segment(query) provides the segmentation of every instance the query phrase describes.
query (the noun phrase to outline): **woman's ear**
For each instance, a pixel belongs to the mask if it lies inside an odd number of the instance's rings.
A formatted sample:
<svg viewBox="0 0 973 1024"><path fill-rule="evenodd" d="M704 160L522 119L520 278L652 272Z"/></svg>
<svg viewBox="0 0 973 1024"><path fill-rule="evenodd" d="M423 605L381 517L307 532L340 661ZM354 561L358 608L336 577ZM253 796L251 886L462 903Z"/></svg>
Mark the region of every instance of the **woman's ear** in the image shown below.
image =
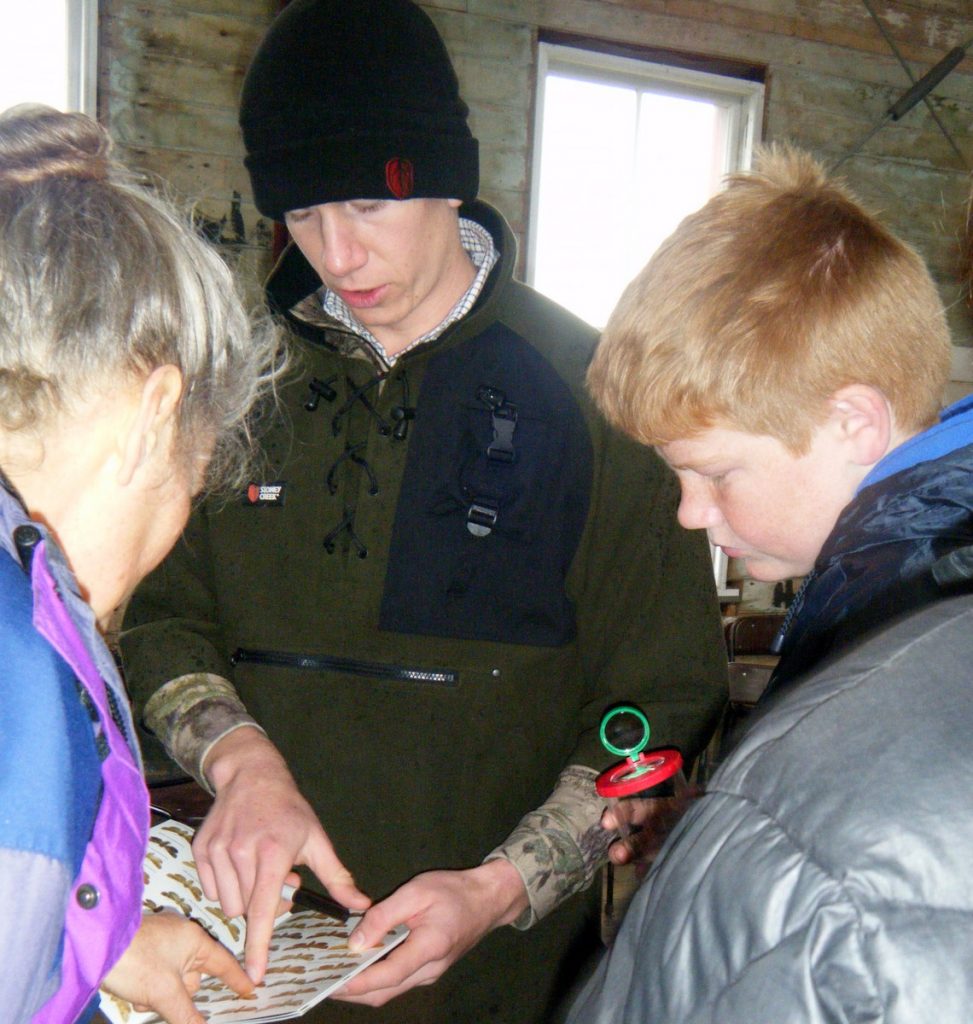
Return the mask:
<svg viewBox="0 0 973 1024"><path fill-rule="evenodd" d="M122 440L122 459L119 467L118 482L123 485L129 484L137 472L159 452L161 446L166 446L166 454L176 425L176 415L183 390L183 376L179 368L170 363L154 369L143 382L136 398L134 416L130 419L126 436Z"/></svg>
<svg viewBox="0 0 973 1024"><path fill-rule="evenodd" d="M888 453L893 435L893 424L891 411L887 400L881 391L869 385L853 384L837 390L830 400L831 412L830 423L838 433L838 438L847 449L849 461L858 466L872 466Z"/></svg>

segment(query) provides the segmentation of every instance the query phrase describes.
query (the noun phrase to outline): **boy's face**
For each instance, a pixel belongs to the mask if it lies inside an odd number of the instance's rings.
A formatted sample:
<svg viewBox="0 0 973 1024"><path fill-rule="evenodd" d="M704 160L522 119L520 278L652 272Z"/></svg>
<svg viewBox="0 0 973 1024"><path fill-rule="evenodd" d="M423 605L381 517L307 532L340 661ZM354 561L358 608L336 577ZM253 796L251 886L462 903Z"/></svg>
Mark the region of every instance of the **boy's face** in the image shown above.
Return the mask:
<svg viewBox="0 0 973 1024"><path fill-rule="evenodd" d="M808 573L843 508L855 494L856 476L849 472L841 442L827 424L815 430L809 452L797 457L775 438L719 427L707 429L689 439L674 441L658 449L679 477L682 493L678 514L679 524L688 529L706 529L711 542L724 550L729 557L743 559L750 577L770 582Z"/></svg>

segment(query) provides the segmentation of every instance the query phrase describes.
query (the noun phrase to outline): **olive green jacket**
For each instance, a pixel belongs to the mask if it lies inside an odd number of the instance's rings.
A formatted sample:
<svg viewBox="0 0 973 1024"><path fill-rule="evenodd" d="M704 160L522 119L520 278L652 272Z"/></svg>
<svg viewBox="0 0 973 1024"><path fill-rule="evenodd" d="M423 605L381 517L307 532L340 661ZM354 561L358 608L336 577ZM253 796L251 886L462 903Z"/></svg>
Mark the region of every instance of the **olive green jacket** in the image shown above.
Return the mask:
<svg viewBox="0 0 973 1024"><path fill-rule="evenodd" d="M308 320L306 297L319 283L295 248L286 253L270 284L271 299L288 314L302 365L299 377L282 391L280 412L264 435L264 470L240 499L194 513L182 542L137 592L127 612L122 648L130 690L168 746L197 776L206 745L246 718L232 689L283 754L358 884L379 898L422 869L472 867L489 854L509 857L522 873L531 898L530 924L589 882L606 849L592 777L610 760L598 743L597 724L605 707L621 699L639 702L652 724L652 745L677 744L691 760L706 742L724 705L726 664L706 540L677 526L678 483L656 455L608 430L584 391L584 375L596 338L591 328L513 278L514 242L500 216L482 203L460 211L491 229L502 256L472 311L436 339L406 352L390 369L348 331ZM567 919L562 936L553 933L546 981L525 981L509 1020L532 1020L528 1004L548 998L559 954L572 939Z"/></svg>

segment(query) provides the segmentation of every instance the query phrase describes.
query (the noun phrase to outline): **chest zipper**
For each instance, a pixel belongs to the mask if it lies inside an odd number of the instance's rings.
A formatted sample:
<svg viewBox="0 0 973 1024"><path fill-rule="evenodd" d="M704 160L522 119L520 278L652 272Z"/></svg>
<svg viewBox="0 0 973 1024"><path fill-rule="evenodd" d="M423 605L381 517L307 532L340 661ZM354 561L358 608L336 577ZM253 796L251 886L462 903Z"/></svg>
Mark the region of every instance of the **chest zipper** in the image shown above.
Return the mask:
<svg viewBox="0 0 973 1024"><path fill-rule="evenodd" d="M301 654L280 651L237 648L231 657L232 664L252 664L315 671L333 671L356 676L454 687L458 685L460 676L458 671L449 669L425 669L325 655Z"/></svg>

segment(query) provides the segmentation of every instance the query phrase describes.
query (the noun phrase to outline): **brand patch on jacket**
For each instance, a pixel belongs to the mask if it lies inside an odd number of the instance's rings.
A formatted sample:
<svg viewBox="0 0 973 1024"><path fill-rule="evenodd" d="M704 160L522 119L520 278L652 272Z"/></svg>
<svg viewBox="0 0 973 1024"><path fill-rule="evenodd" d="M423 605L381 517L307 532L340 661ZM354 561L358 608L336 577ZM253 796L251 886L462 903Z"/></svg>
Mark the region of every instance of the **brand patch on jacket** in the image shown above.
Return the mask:
<svg viewBox="0 0 973 1024"><path fill-rule="evenodd" d="M284 502L286 482L258 483L253 482L248 485L244 495L244 504L255 507L266 506L282 506Z"/></svg>
<svg viewBox="0 0 973 1024"><path fill-rule="evenodd" d="M391 193L399 200L407 199L412 195L414 187L414 167L410 159L399 157L393 157L387 161L385 167L386 183Z"/></svg>

